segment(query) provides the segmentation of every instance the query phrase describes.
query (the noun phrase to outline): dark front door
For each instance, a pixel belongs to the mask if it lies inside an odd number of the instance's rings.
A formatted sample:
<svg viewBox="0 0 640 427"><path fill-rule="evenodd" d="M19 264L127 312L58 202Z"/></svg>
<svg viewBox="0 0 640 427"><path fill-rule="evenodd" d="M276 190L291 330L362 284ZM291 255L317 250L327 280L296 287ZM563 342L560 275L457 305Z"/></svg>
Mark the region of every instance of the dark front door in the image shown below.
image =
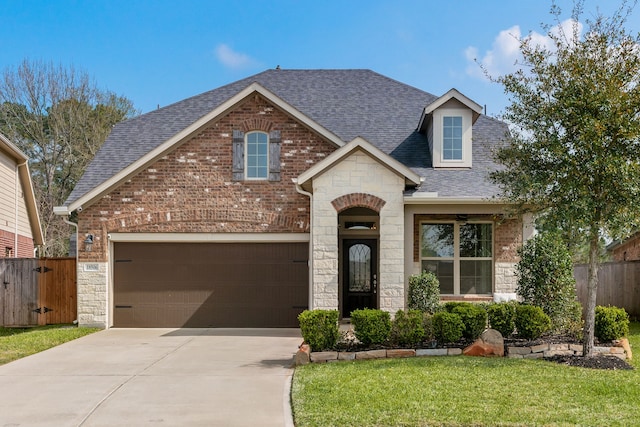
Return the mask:
<svg viewBox="0 0 640 427"><path fill-rule="evenodd" d="M373 239L347 239L343 243L343 317L350 317L350 313L354 310L366 308L377 309L377 240Z"/></svg>

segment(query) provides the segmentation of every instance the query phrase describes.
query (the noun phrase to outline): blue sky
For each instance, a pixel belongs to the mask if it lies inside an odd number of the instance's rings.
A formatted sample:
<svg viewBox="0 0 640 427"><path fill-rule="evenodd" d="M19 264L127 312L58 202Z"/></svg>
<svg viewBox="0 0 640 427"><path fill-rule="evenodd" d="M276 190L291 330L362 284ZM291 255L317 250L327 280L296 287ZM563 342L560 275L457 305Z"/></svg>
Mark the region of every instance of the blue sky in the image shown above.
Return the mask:
<svg viewBox="0 0 640 427"><path fill-rule="evenodd" d="M495 74L513 71L515 35L534 32L543 33L540 23L552 23L549 0L466 0L324 1L276 0L262 1L138 0L72 1L0 0L0 69L15 66L25 58L75 66L91 75L99 86L130 98L139 110L147 112L279 65L283 68L367 68L440 96L453 86L481 105L486 105L488 114L498 115L508 102L501 87L485 80L473 58L483 61ZM607 15L618 2L607 0L585 0L585 16L593 16L597 8ZM633 32L640 31L640 10L635 10L626 27ZM570 17L572 0L557 0L565 19Z"/></svg>

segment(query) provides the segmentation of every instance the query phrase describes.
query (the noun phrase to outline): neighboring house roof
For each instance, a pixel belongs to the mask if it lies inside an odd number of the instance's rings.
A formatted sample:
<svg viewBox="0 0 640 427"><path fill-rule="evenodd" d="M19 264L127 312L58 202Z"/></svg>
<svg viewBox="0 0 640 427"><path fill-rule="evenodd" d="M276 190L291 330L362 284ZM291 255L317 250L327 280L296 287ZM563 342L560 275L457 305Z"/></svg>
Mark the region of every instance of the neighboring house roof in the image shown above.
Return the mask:
<svg viewBox="0 0 640 427"><path fill-rule="evenodd" d="M18 168L18 175L22 186L27 213L33 240L36 245L43 245L44 241L37 205L32 183L28 165L28 157L16 146L7 139L4 135L0 134L0 150L15 161Z"/></svg>
<svg viewBox="0 0 640 427"><path fill-rule="evenodd" d="M610 243L606 246L606 250L610 252L611 252L629 242L640 238L640 230L639 230L632 232L627 238L615 240Z"/></svg>
<svg viewBox="0 0 640 427"><path fill-rule="evenodd" d="M157 154L197 130L196 124L203 124L228 111L239 94L253 88L264 93L272 101L280 101L288 113L307 118L308 125L341 147L359 136L426 179L418 191L437 192L439 197L474 198L488 198L498 194L498 187L487 181L487 172L496 168L492 158L492 146L503 139L508 131L505 123L481 115L473 126L473 168L466 170L433 169L426 135L418 132L418 125L425 108L441 98L368 70L269 70L120 123L116 125L65 203L66 207L98 195L89 193L121 174L123 178L126 172L151 153Z"/></svg>

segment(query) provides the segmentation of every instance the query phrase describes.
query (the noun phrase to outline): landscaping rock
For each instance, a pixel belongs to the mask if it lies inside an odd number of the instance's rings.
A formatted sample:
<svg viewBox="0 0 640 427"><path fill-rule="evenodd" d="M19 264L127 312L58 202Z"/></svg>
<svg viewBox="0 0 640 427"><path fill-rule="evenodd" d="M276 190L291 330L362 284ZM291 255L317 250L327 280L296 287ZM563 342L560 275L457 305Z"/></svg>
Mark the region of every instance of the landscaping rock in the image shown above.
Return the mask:
<svg viewBox="0 0 640 427"><path fill-rule="evenodd" d="M311 361L315 363L320 362L325 362L335 360L339 359L338 358L338 352L332 351L328 351L324 352L312 352L310 356Z"/></svg>
<svg viewBox="0 0 640 427"><path fill-rule="evenodd" d="M294 365L297 366L309 364L311 360L310 358L311 348L306 344L300 345L298 350L294 356Z"/></svg>
<svg viewBox="0 0 640 427"><path fill-rule="evenodd" d="M500 332L493 329L486 329L474 343L464 349L462 353L468 356L495 356L504 357L504 340Z"/></svg>
<svg viewBox="0 0 640 427"><path fill-rule="evenodd" d="M338 360L355 360L355 355L357 355L353 352L339 352L338 355Z"/></svg>
<svg viewBox="0 0 640 427"><path fill-rule="evenodd" d="M531 347L508 347L508 353L509 357L513 357L518 355L521 356L531 353Z"/></svg>
<svg viewBox="0 0 640 427"><path fill-rule="evenodd" d="M462 355L463 351L461 348L448 348L447 351L447 355L452 356L458 355Z"/></svg>
<svg viewBox="0 0 640 427"><path fill-rule="evenodd" d="M390 350L387 350L387 358L400 358L413 357L416 355L416 351L412 349L394 349Z"/></svg>
<svg viewBox="0 0 640 427"><path fill-rule="evenodd" d="M631 360L632 360L632 351L629 342L627 338L622 338L622 339L614 341L614 345L617 347L622 347L624 350L626 354L626 359Z"/></svg>
<svg viewBox="0 0 640 427"><path fill-rule="evenodd" d="M386 355L387 351L385 350L368 350L370 351L365 351L357 352L355 356L355 358L359 360L374 359L386 358Z"/></svg>
<svg viewBox="0 0 640 427"><path fill-rule="evenodd" d="M416 350L416 356L447 356L449 351L445 348L439 348L437 349L420 349Z"/></svg>

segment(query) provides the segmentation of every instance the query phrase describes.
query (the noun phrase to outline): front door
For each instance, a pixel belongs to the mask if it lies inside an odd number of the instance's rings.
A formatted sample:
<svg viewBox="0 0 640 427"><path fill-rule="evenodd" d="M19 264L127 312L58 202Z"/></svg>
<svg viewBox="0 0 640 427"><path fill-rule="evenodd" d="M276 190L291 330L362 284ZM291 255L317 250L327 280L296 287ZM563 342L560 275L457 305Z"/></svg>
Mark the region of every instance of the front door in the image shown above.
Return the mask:
<svg viewBox="0 0 640 427"><path fill-rule="evenodd" d="M354 310L368 308L373 309L377 308L377 239L344 239L343 244L343 317L350 317L350 313Z"/></svg>

